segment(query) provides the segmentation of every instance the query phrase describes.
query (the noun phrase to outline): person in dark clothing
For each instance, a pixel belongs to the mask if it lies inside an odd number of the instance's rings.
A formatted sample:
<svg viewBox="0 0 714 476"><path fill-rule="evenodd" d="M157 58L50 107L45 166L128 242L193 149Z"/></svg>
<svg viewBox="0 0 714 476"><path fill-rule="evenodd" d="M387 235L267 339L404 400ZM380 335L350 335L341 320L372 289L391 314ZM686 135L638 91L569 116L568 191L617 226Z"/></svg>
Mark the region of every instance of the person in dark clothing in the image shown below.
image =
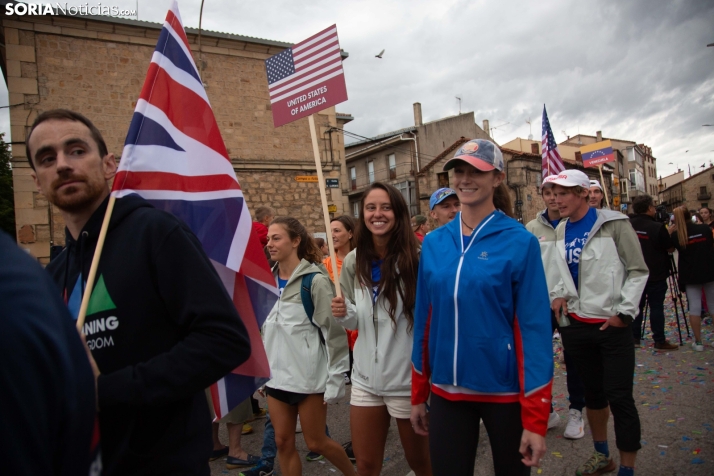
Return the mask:
<svg viewBox="0 0 714 476"><path fill-rule="evenodd" d="M654 348L661 351L678 350L678 346L667 341L664 332L664 302L667 289L667 279L669 274L670 260L669 253L675 251L665 225L654 220L656 211L652 197L648 195L640 195L633 200L633 207L636 214L629 220L637 234L645 262L649 270L649 277L639 304L639 313L632 325L633 338L635 347L639 347L641 343L641 334L643 315L646 303L649 303L650 311L650 323L654 342Z"/></svg>
<svg viewBox="0 0 714 476"><path fill-rule="evenodd" d="M210 263L197 238L186 225L170 214L157 210L135 194L116 200L82 331L99 372L96 381L104 475L208 475L212 447L210 419L204 389L245 361L250 356L250 345L246 330L216 271ZM46 267L59 286L72 314L78 310L109 198L109 182L116 172L115 156L109 153L99 131L86 117L68 110L52 110L37 116L27 139L27 152L36 186L61 212L66 225L66 249Z"/></svg>
<svg viewBox="0 0 714 476"><path fill-rule="evenodd" d="M702 221L702 223L713 228L714 228L714 218L712 214L712 210L710 208L706 207L702 207L699 211Z"/></svg>
<svg viewBox="0 0 714 476"><path fill-rule="evenodd" d="M714 240L711 228L704 224L696 224L691 221L691 214L686 207L674 208L675 225L671 230L672 243L678 251L678 267L681 284L685 286L689 307L688 314L695 340L692 346L694 351L700 352L704 349L701 337L701 296L703 291L709 304L714 302Z"/></svg>
<svg viewBox="0 0 714 476"><path fill-rule="evenodd" d="M0 427L0 458L3 474L22 475L50 475L67 476L84 475L101 468L96 444L93 445L96 412L94 378L86 352L70 316L58 295L56 286L36 261L18 247L9 236L0 231L0 354L0 412L2 416Z"/></svg>

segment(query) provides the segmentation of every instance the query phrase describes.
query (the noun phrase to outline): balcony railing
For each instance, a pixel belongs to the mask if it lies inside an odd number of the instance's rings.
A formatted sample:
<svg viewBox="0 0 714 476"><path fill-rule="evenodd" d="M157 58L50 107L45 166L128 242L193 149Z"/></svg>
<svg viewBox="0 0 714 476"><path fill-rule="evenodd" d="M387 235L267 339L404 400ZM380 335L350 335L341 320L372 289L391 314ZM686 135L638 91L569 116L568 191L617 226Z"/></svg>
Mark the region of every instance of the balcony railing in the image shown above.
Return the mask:
<svg viewBox="0 0 714 476"><path fill-rule="evenodd" d="M710 192L704 193L699 192L697 196L697 200L707 200L711 199L711 194Z"/></svg>

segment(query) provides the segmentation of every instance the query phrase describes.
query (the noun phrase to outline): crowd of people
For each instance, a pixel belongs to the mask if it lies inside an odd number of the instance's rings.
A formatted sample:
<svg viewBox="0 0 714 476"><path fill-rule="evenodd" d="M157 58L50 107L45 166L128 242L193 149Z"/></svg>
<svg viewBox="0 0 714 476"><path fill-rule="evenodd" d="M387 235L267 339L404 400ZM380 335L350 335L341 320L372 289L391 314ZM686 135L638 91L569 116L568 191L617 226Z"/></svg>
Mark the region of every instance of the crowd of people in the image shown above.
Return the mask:
<svg viewBox="0 0 714 476"><path fill-rule="evenodd" d="M249 398L211 428L212 407L204 389L249 358L250 340L230 297L195 235L180 221L133 195L118 200L108 228L107 241L81 338L72 330L71 315L77 316L117 165L95 126L84 115L55 109L39 115L28 133L27 152L36 186L61 213L66 225L66 248L43 270L4 237L0 237L1 274L0 353L8 364L0 369L4 389L10 381L15 392L0 392L0 404L12 418L0 426L2 462L11 474L209 475L208 460L226 457L226 466L245 476L271 476L278 458L282 475L302 475L302 461L296 449L296 432L301 431L309 448L308 461L327 458L342 474L377 475L381 472L389 426L394 418L405 460L416 475L473 476L481 425L487 430L496 475L528 475L546 453L545 433L560 423L551 401L554 332L563 340L570 406L564 438L584 438L584 412L592 435L594 454L575 471L579 476L593 476L618 470L618 476L633 476L641 433L632 380L644 308L649 308L655 350L677 350L665 337L663 303L674 267L669 253L678 250L679 282L688 299L695 351L701 351L702 301L714 303L714 249L711 210L700 209L700 225L686 208L675 208L671 229L656 221L652 197L637 198L633 218L604 208L604 188L578 169L543 178L541 193L547 207L525 226L514 219L501 151L493 142L477 139L465 143L445 165L454 187L434 191L429 202L429 216L411 215L402 194L390 184L375 182L363 192L358 217L336 216L330 223L336 270L324 240L320 244L295 217L277 217L269 207L257 208L253 227L265 250L280 295L261 329L272 378L258 391L267 398L267 411L256 408ZM326 422L328 407L344 397L349 384L351 441L341 444L331 439ZM249 455L239 443L247 420L266 418L262 455ZM608 418L612 412L619 459L608 448ZM228 424L229 446L223 446L217 434L220 422Z"/></svg>

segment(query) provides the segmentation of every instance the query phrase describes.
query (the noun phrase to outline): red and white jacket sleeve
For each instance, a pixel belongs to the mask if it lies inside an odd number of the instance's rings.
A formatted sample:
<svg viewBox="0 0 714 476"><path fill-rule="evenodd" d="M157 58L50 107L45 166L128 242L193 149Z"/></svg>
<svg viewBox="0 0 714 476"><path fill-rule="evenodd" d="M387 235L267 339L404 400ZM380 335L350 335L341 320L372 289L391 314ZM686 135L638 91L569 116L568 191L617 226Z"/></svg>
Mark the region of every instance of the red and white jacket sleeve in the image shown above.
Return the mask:
<svg viewBox="0 0 714 476"><path fill-rule="evenodd" d="M545 436L547 429L547 422L550 411L553 371L552 344L552 331L548 291L538 242L536 238L531 238L525 259L514 273L515 314L513 328L520 388L520 401L522 410L522 422L524 429Z"/></svg>
<svg viewBox="0 0 714 476"><path fill-rule="evenodd" d="M413 406L427 402L430 392L429 343L429 333L431 317L431 305L429 301L428 290L427 286L423 278L425 275L421 269L424 265L425 260L420 260L420 270L418 274L417 283L416 303L415 308L413 333L414 339L412 353L412 393L411 402Z"/></svg>

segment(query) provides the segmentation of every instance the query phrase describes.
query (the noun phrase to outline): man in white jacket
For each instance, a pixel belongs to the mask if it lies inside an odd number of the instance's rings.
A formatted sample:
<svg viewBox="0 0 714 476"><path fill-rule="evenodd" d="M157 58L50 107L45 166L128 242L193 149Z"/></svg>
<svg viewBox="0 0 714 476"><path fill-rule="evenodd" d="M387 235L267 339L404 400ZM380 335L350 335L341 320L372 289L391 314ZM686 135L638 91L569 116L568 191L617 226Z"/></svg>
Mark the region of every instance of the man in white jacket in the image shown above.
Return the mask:
<svg viewBox="0 0 714 476"><path fill-rule="evenodd" d="M593 436L595 451L592 457L577 469L576 475L592 476L614 471L616 464L609 454L607 438L608 404L613 414L617 447L620 452L620 468L617 476L632 476L637 452L640 448L640 422L632 394L635 357L631 334L631 324L638 311L639 300L648 278L648 272L637 237L624 214L607 210L598 210L588 206L590 180L582 171L566 170L553 179L555 196L562 220L556 230L556 252L549 266L557 266L561 278L550 290L553 310L560 323L564 347L574 360L584 384L588 420Z"/></svg>

